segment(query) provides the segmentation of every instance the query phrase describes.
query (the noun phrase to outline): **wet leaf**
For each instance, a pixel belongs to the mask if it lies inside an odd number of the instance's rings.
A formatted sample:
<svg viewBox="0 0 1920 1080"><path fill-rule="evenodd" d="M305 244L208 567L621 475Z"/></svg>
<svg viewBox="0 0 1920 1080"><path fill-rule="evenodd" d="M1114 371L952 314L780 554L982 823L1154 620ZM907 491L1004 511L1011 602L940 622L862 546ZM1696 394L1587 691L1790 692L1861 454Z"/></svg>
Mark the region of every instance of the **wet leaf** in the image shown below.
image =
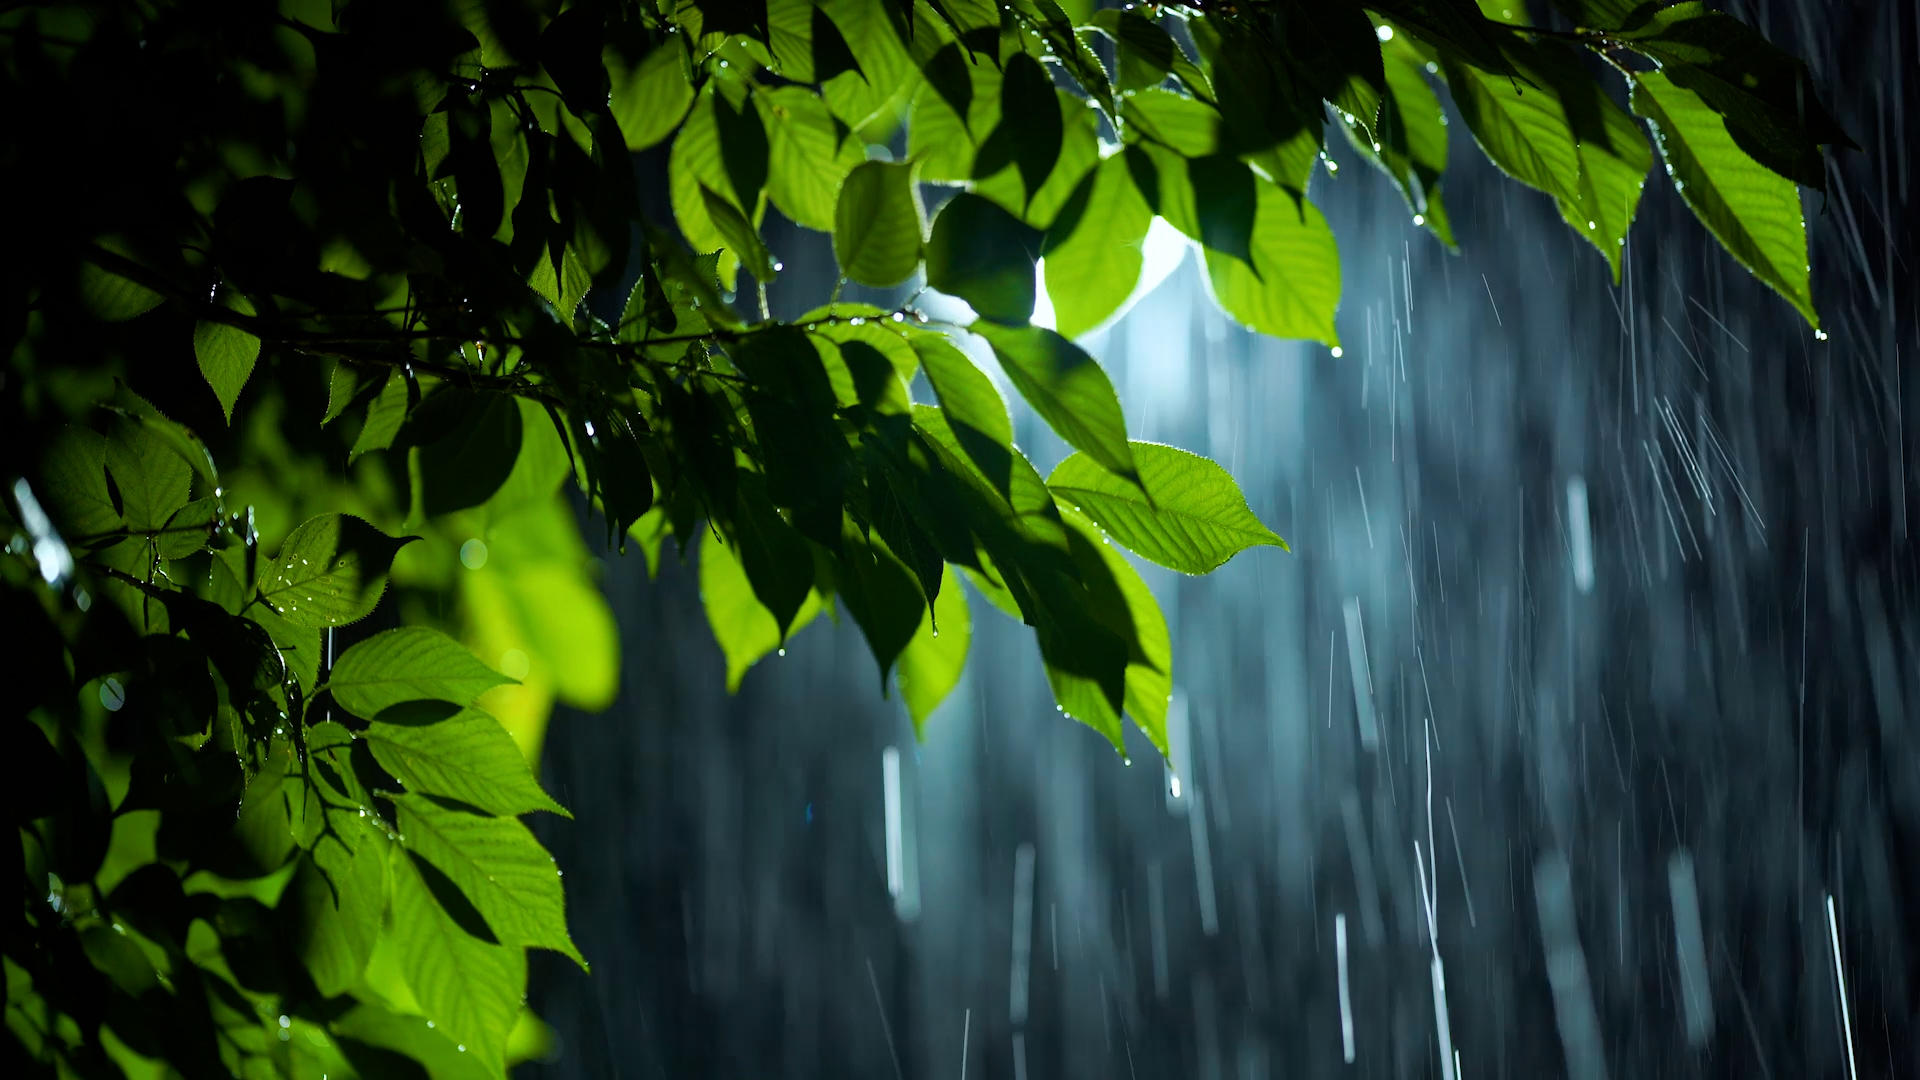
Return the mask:
<svg viewBox="0 0 1920 1080"><path fill-rule="evenodd" d="M1139 469L1140 487L1124 482L1083 454L1070 455L1048 476L1048 487L1064 502L1081 510L1123 546L1163 566L1188 574L1207 574L1241 551L1257 545L1288 546L1253 514L1238 486L1224 469L1206 458L1168 445L1135 441L1130 446Z"/></svg>

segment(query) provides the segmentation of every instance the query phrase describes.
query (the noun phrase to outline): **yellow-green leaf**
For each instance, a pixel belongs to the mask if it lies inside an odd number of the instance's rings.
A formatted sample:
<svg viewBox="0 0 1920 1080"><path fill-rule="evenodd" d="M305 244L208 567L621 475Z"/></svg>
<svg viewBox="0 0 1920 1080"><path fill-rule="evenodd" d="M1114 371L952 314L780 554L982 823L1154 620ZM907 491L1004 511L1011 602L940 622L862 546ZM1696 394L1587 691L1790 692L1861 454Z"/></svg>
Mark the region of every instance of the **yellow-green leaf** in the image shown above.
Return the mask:
<svg viewBox="0 0 1920 1080"><path fill-rule="evenodd" d="M1794 306L1813 327L1820 325L1810 292L1807 243L1799 193L1794 183L1765 168L1744 152L1728 132L1721 118L1694 92L1676 85L1660 72L1636 72L1631 99L1634 111L1649 121L1668 172L1683 200L1729 253Z"/></svg>
<svg viewBox="0 0 1920 1080"><path fill-rule="evenodd" d="M1064 459L1048 479L1048 486L1060 500L1083 511L1119 543L1158 564L1188 574L1207 574L1244 549L1258 545L1287 546L1284 540L1257 519L1231 476L1219 464L1199 455L1163 444L1135 441L1130 446L1139 470L1139 486L1123 481L1086 455L1076 454Z"/></svg>

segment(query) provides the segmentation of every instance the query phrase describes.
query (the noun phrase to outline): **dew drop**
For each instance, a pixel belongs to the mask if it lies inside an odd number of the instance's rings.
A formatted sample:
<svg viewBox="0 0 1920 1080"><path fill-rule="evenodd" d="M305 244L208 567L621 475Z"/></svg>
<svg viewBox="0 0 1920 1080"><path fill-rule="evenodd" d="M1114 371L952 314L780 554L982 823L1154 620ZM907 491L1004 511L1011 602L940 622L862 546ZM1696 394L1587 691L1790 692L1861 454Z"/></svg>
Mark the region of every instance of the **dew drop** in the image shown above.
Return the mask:
<svg viewBox="0 0 1920 1080"><path fill-rule="evenodd" d="M1331 348L1331 356L1336 359L1343 357L1344 353L1342 347L1336 345Z"/></svg>
<svg viewBox="0 0 1920 1080"><path fill-rule="evenodd" d="M1816 329L1814 334L1815 340L1824 341L1828 339L1828 335L1823 329Z"/></svg>
<svg viewBox="0 0 1920 1080"><path fill-rule="evenodd" d="M1381 25L1376 28L1376 34L1378 41L1383 43L1391 41L1394 35L1393 27L1386 25Z"/></svg>
<svg viewBox="0 0 1920 1080"><path fill-rule="evenodd" d="M1423 214L1415 214L1412 219L1413 224L1417 227L1424 226L1426 220Z"/></svg>

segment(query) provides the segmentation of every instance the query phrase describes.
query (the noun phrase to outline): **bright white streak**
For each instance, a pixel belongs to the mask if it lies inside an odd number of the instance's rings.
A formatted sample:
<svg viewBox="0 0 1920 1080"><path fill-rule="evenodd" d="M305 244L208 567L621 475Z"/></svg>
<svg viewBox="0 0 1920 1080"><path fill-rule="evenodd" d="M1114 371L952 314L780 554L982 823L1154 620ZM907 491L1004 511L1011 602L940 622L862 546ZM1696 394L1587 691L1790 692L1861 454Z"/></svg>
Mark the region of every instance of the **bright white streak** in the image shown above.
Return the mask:
<svg viewBox="0 0 1920 1080"><path fill-rule="evenodd" d="M1685 849L1674 851L1668 862L1669 891L1673 911L1676 953L1681 979L1683 1015L1687 1042L1696 1048L1706 1045L1715 1020L1694 865L1690 855Z"/></svg>
<svg viewBox="0 0 1920 1080"><path fill-rule="evenodd" d="M1567 497L1571 546L1572 569L1577 589L1583 594L1590 594L1594 585L1594 571L1592 541L1587 488L1583 477L1576 475L1569 479L1567 486Z"/></svg>
<svg viewBox="0 0 1920 1080"><path fill-rule="evenodd" d="M890 896L897 902L904 892L904 846L901 816L900 762L898 749L893 746L886 746L882 753L885 818L885 832L887 885Z"/></svg>
<svg viewBox="0 0 1920 1080"><path fill-rule="evenodd" d="M1032 912L1035 863L1035 851L1032 843L1023 843L1016 849L1011 981L1010 986L1010 1019L1016 1025L1025 1022L1028 1010L1028 988L1031 950Z"/></svg>
<svg viewBox="0 0 1920 1080"><path fill-rule="evenodd" d="M1358 726L1363 747L1369 751L1378 751L1379 735L1372 697L1369 665L1366 650L1359 599L1356 595L1343 601L1343 611L1346 633L1350 674L1354 691Z"/></svg>
<svg viewBox="0 0 1920 1080"><path fill-rule="evenodd" d="M1341 1012L1341 1027L1344 1062L1350 1065L1355 1061L1355 1048L1348 975L1346 922L1344 914L1336 914L1335 922L1339 996Z"/></svg>
<svg viewBox="0 0 1920 1080"><path fill-rule="evenodd" d="M970 1038L970 1007L964 1011L962 1059L960 1073L960 1080L965 1080L968 1063L968 1050Z"/></svg>
<svg viewBox="0 0 1920 1080"><path fill-rule="evenodd" d="M1851 1080L1857 1080L1858 1076L1850 1014L1841 952L1837 928L1837 917L1834 898L1830 892L1826 898L1826 905L1830 938L1836 973L1836 987L1841 1008L1846 1039L1847 1058Z"/></svg>
<svg viewBox="0 0 1920 1080"><path fill-rule="evenodd" d="M1191 793L1193 805L1189 814L1190 838L1194 861L1199 911L1203 933L1210 937L1219 933L1216 887L1207 828L1208 819L1200 790L1196 787Z"/></svg>

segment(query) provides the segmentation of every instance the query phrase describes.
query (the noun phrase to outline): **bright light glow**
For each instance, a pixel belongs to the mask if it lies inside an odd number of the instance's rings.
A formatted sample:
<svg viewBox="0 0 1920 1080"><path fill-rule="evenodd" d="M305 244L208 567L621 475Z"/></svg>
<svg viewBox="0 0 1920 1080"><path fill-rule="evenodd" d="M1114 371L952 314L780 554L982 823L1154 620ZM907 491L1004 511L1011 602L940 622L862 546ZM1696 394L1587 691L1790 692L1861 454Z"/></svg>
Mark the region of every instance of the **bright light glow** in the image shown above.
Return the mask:
<svg viewBox="0 0 1920 1080"><path fill-rule="evenodd" d="M1190 243L1186 237L1162 218L1155 216L1142 243L1143 262L1140 277L1134 289L1109 322L1116 320L1177 270L1188 254ZM1049 329L1058 329L1054 306L1046 290L1043 259L1037 264L1036 301L1031 324Z"/></svg>
<svg viewBox="0 0 1920 1080"><path fill-rule="evenodd" d="M1385 25L1381 25L1376 28L1376 34L1379 41L1383 43L1391 41L1394 36L1394 32L1391 26Z"/></svg>
<svg viewBox="0 0 1920 1080"><path fill-rule="evenodd" d="M901 819L900 770L898 749L889 745L883 749L883 786L887 885L890 896L897 901L902 895L904 888L904 849Z"/></svg>

